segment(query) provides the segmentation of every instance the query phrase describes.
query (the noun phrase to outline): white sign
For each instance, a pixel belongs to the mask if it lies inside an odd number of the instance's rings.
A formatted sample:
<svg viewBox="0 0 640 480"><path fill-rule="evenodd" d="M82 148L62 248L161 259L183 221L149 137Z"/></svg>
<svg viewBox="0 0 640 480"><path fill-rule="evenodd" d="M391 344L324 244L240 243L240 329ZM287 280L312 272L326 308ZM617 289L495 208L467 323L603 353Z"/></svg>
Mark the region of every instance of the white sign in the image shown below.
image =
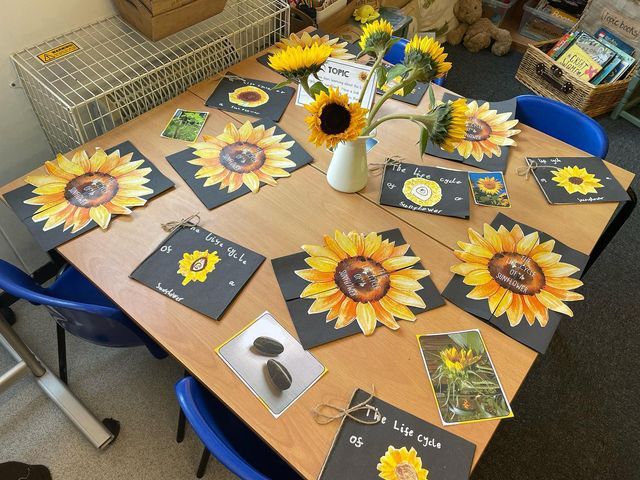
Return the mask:
<svg viewBox="0 0 640 480"><path fill-rule="evenodd" d="M348 94L350 102L357 102L361 93L364 82L372 67L365 65L333 58L329 58L324 64L321 71L319 71L317 75L324 85L328 87L338 88L342 94ZM362 102L362 107L370 109L375 97L376 78L374 76L369 83ZM312 100L308 94L302 88L298 88L296 100L296 105L301 106L311 102ZM311 86L316 83L316 79L312 75L309 79L309 85Z"/></svg>

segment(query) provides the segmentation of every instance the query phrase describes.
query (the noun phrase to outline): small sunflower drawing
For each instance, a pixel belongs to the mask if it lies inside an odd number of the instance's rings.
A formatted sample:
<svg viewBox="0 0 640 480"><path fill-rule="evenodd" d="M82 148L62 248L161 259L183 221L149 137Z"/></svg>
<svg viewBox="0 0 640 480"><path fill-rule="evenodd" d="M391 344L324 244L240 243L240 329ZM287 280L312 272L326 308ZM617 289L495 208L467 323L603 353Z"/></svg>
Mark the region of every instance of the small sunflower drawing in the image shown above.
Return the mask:
<svg viewBox="0 0 640 480"><path fill-rule="evenodd" d="M310 283L299 296L315 300L309 309L308 314L327 312L326 322L337 319L334 328L343 328L356 321L365 335L370 335L375 331L377 321L394 331L400 327L394 317L413 322L417 317L408 307L426 308L425 301L415 292L423 289L418 281L429 275L429 271L411 268L420 261L419 257L405 255L409 248L408 244L398 246L374 232L367 234L352 232L346 234L336 229L334 236L324 235L324 245L302 245L303 250L309 254L305 261L311 268L294 271L297 275Z"/></svg>
<svg viewBox="0 0 640 480"><path fill-rule="evenodd" d="M464 140L457 145L457 152L466 159L472 156L477 162L481 162L485 155L490 158L494 155L501 155L501 147L515 145L515 141L511 138L521 132L513 127L518 124L518 120L508 120L513 113L509 112L499 114L496 110L491 110L489 102L479 106L476 100L468 103L466 134Z"/></svg>
<svg viewBox="0 0 640 480"><path fill-rule="evenodd" d="M102 228L106 230L113 214L131 214L129 207L145 205L146 201L142 196L152 194L153 190L143 185L151 180L145 176L152 172L151 168L139 168L145 160L131 161L133 153L121 156L118 150L108 154L98 148L90 158L85 151L76 152L70 159L59 153L54 161L46 161L44 167L45 173L41 175L29 175L23 180L36 188L31 192L37 195L23 202L40 207L32 217L33 222L46 221L42 231L48 231L62 224L64 232L71 228L71 233L75 233L85 227L93 220Z"/></svg>
<svg viewBox="0 0 640 480"><path fill-rule="evenodd" d="M287 177L291 174L283 169L295 167L296 163L287 158L291 153L290 148L294 145L295 141L283 141L285 134L275 135L275 126L265 130L263 125L253 126L248 120L239 129L232 123L227 124L223 133L215 137L203 135L204 142L190 145L195 149L194 153L198 158L187 162L201 167L195 174L196 179L205 179L203 187L207 187L219 184L220 190L227 188L229 193L236 191L244 184L254 193L258 192L260 187L260 181L273 186L277 185L276 178Z"/></svg>
<svg viewBox="0 0 640 480"><path fill-rule="evenodd" d="M442 198L442 190L440 185L434 181L416 177L406 180L403 186L402 192L408 200L416 204L425 207L431 207L439 203Z"/></svg>
<svg viewBox="0 0 640 480"><path fill-rule="evenodd" d="M578 193L582 194L597 193L597 188L603 187L599 178L596 178L594 174L589 173L585 168L581 168L577 166L568 166L561 169L555 170L552 180L556 182L557 186L565 189L568 194Z"/></svg>
<svg viewBox="0 0 640 480"><path fill-rule="evenodd" d="M217 251L209 253L209 250L202 251L196 250L191 253L185 252L182 259L179 262L179 268L176 273L185 277L181 284L185 286L191 282L205 282L209 273L213 271L220 260Z"/></svg>
<svg viewBox="0 0 640 480"><path fill-rule="evenodd" d="M480 191L486 194L495 195L502 191L504 187L503 183L494 177L486 176L488 177L481 178L476 181L476 183Z"/></svg>
<svg viewBox="0 0 640 480"><path fill-rule="evenodd" d="M398 449L392 446L389 446L384 456L380 457L380 462L377 466L379 477L384 480L428 480L428 470L423 468L422 461L413 447L409 450L405 447Z"/></svg>
<svg viewBox="0 0 640 480"><path fill-rule="evenodd" d="M229 101L234 104L244 107L257 107L266 104L270 98L267 92L258 87L249 85L249 86L240 87L229 93Z"/></svg>

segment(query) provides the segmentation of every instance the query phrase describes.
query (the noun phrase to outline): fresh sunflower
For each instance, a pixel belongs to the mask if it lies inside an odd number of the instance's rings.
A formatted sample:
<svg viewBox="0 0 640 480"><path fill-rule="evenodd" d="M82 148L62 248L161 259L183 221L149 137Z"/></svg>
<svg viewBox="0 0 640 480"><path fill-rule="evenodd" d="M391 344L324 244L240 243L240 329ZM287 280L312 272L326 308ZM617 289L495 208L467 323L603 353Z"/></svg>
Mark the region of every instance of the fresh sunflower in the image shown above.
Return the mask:
<svg viewBox="0 0 640 480"><path fill-rule="evenodd" d="M268 60L270 67L285 77L289 80L298 80L317 73L332 52L332 47L326 44L315 44L308 46L288 46L271 54Z"/></svg>
<svg viewBox="0 0 640 480"><path fill-rule="evenodd" d="M437 118L430 138L433 143L446 151L452 152L463 139L466 131L467 107L465 100L463 98L453 101L449 101L436 109Z"/></svg>
<svg viewBox="0 0 640 480"><path fill-rule="evenodd" d="M416 34L411 41L406 44L405 51L405 57L404 62L405 66L414 70L415 80L419 82L428 82L436 78L439 78L446 74L452 67L451 63L445 61L448 55L444 53L444 49L437 40L427 37L421 38Z"/></svg>
<svg viewBox="0 0 640 480"><path fill-rule="evenodd" d="M379 54L383 54L387 47L393 33L393 27L387 20L381 19L366 24L362 27L362 31L359 42L359 45L362 51L373 51Z"/></svg>
<svg viewBox="0 0 640 480"><path fill-rule="evenodd" d="M409 450L405 447L398 449L392 446L389 446L384 456L380 457L380 463L376 466L379 473L379 477L384 480L427 480L428 470L423 468L421 458L417 455L417 451L413 447Z"/></svg>
<svg viewBox="0 0 640 480"><path fill-rule="evenodd" d="M299 276L310 283L299 296L315 300L309 309L310 314L328 311L326 321L337 319L335 329L344 328L356 320L365 335L370 335L375 331L377 321L394 330L400 328L395 318L414 321L416 316L408 307L427 308L423 300L416 292L423 288L418 281L430 274L427 270L410 268L421 260L414 256L404 256L409 248L408 244L398 246L373 231L367 235L354 232L347 234L336 230L334 236L324 235L324 246L303 245L303 249L311 256L304 260L311 268L294 272Z"/></svg>
<svg viewBox="0 0 640 480"><path fill-rule="evenodd" d="M510 112L498 114L496 110L491 110L488 101L481 106L475 100L469 103L467 111L466 132L464 139L457 147L458 153L465 159L471 156L479 163L486 154L490 159L493 155L501 155L501 146L508 146L515 145L515 141L511 137L521 132L513 127L518 124L518 120L509 120Z"/></svg>
<svg viewBox="0 0 640 480"><path fill-rule="evenodd" d="M494 177L487 176L483 178L478 179L476 183L480 191L490 195L494 195L499 193L504 187L502 183Z"/></svg>
<svg viewBox="0 0 640 480"><path fill-rule="evenodd" d="M439 353L441 359L446 369L453 373L459 373L476 363L481 359L481 355L474 355L471 349L466 350L463 348L458 349L454 346L446 348Z"/></svg>
<svg viewBox="0 0 640 480"><path fill-rule="evenodd" d="M320 45L328 45L331 49L330 57L345 60L350 60L356 57L355 55L349 52L346 47L349 43L336 37L332 39L327 35L320 36L317 34L311 35L307 32L305 32L300 36L294 33L292 33L288 36L275 43L275 47L283 49L289 46L310 46L315 44Z"/></svg>
<svg viewBox="0 0 640 480"><path fill-rule="evenodd" d="M351 103L347 94L340 94L338 89L329 88L329 92L322 92L315 96L315 101L304 106L310 113L305 120L311 132L309 140L317 146L324 144L330 148L334 148L339 142L353 140L359 136L366 124L366 117L367 109L362 108L358 102Z"/></svg>
<svg viewBox="0 0 640 480"><path fill-rule="evenodd" d="M237 191L244 183L254 194L260 189L260 181L273 186L277 184L275 178L287 177L291 174L283 169L297 166L294 162L286 158L290 155L290 148L296 143L292 141L283 141L285 134L275 135L275 126L265 130L264 125L253 126L248 120L239 129L232 123L227 124L223 133L215 137L203 135L204 142L191 145L196 151L192 152L199 158L187 162L202 167L195 173L195 178L205 178L204 187L220 184L220 189L228 188L229 193Z"/></svg>
<svg viewBox="0 0 640 480"><path fill-rule="evenodd" d="M230 102L243 107L257 107L266 104L270 98L267 92L260 88L255 86L247 85L249 86L240 87L229 93L228 96Z"/></svg>
<svg viewBox="0 0 640 480"><path fill-rule="evenodd" d="M586 169L575 166L570 167L569 166L553 171L554 177L551 179L556 182L558 187L564 188L568 194L578 193L582 194L597 193L597 188L603 187L599 178L596 178L594 174L589 173Z"/></svg>
<svg viewBox="0 0 640 480"><path fill-rule="evenodd" d="M63 224L63 231L71 229L71 233L75 233L83 228L93 220L103 229L107 228L113 214L131 214L129 207L145 205L146 201L142 196L152 194L153 190L143 185L151 181L145 176L151 172L151 168L139 168L145 160L131 161L132 153L122 156L117 150L108 155L101 149L97 149L90 159L85 151L76 152L70 160L60 153L55 160L45 162L43 175L30 175L25 178L25 182L37 188L31 192L38 196L23 201L27 204L41 206L32 217L34 222L46 221L42 230L47 231Z"/></svg>
<svg viewBox="0 0 640 480"><path fill-rule="evenodd" d="M549 309L572 317L574 312L563 302L583 300L583 295L571 291L583 285L581 281L570 276L580 269L570 264L561 262L561 255L553 252L555 241L551 239L540 244L538 232L534 232L525 236L520 226L516 224L510 231L502 225L497 230L485 223L483 236L470 228L467 232L471 243L457 242L461 249L453 252L463 263L451 267L452 272L464 277L463 283L475 287L465 296L474 300L488 299L488 307L496 318L506 313L511 326L519 325L523 315L531 326L537 320L543 328L548 324Z"/></svg>
<svg viewBox="0 0 640 480"><path fill-rule="evenodd" d="M368 4L365 4L358 7L354 10L353 15L354 19L362 24L369 22L378 18L380 14L373 6Z"/></svg>
<svg viewBox="0 0 640 480"><path fill-rule="evenodd" d="M216 265L220 260L216 251L209 253L209 250L201 251L197 250L192 253L185 252L182 259L179 262L178 274L183 276L184 278L181 285L185 286L192 281L205 282L208 274L214 270Z"/></svg>

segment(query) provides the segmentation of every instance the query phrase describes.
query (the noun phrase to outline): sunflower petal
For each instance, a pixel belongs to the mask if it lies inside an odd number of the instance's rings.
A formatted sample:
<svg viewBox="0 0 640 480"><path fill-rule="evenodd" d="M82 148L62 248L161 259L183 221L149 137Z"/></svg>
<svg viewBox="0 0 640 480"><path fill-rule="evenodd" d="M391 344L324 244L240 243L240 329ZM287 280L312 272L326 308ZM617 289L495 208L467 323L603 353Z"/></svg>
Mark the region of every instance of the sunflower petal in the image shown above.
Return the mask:
<svg viewBox="0 0 640 480"><path fill-rule="evenodd" d="M312 283L306 286L300 295L300 298L315 298L327 296L336 292L337 286L333 280L328 282L322 282Z"/></svg>
<svg viewBox="0 0 640 480"><path fill-rule="evenodd" d="M381 306L379 302L371 302L371 304L375 310L376 318L380 323L393 330L397 330L399 328L399 324L395 320L393 315Z"/></svg>
<svg viewBox="0 0 640 480"><path fill-rule="evenodd" d="M372 335L376 327L376 313L373 307L370 303L358 303L356 307L356 313L357 321L361 329L365 336Z"/></svg>
<svg viewBox="0 0 640 480"><path fill-rule="evenodd" d="M549 309L566 315L573 318L573 314L572 310L553 294L543 289L535 295L536 299L545 306Z"/></svg>
<svg viewBox="0 0 640 480"><path fill-rule="evenodd" d="M90 217L103 229L106 229L110 221L111 217L110 212L106 209L104 205L98 205L98 206L90 208L89 213Z"/></svg>
<svg viewBox="0 0 640 480"><path fill-rule="evenodd" d="M334 327L335 329L339 329L347 326L355 320L356 316L356 302L347 297L343 301L339 312L338 319Z"/></svg>
<svg viewBox="0 0 640 480"><path fill-rule="evenodd" d="M391 272L403 269L414 265L420 261L420 258L415 256L402 256L400 257L393 257L383 261L381 264L386 271Z"/></svg>
<svg viewBox="0 0 640 480"><path fill-rule="evenodd" d="M337 262L341 260L335 252L329 248L321 246L311 245L302 245L302 249L312 257L324 257L329 258Z"/></svg>
<svg viewBox="0 0 640 480"><path fill-rule="evenodd" d="M426 305L424 301L419 295L412 291L405 290L401 290L393 287L391 287L385 296L390 298L395 301L403 305L416 307L417 308L426 308Z"/></svg>
<svg viewBox="0 0 640 480"><path fill-rule="evenodd" d="M347 255L352 257L357 255L357 247L347 235L340 231L336 230L334 235L336 241L340 247Z"/></svg>
<svg viewBox="0 0 640 480"><path fill-rule="evenodd" d="M392 299L387 295L379 300L380 305L387 311L396 317L402 319L410 321L415 321L416 317L415 316L408 307Z"/></svg>
<svg viewBox="0 0 640 480"><path fill-rule="evenodd" d="M338 263L334 260L326 257L309 257L305 258L305 262L311 267L322 272L334 272L336 268Z"/></svg>

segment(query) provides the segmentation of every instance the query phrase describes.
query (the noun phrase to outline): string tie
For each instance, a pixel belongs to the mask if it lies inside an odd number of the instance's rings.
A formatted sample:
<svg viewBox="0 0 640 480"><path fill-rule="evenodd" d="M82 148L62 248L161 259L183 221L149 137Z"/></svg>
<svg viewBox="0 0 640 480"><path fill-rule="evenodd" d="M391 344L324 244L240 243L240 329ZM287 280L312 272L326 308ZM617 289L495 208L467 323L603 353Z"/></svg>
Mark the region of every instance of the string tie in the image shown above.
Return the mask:
<svg viewBox="0 0 640 480"><path fill-rule="evenodd" d="M161 227L166 231L171 233L179 228L189 228L194 227L198 225L200 221L199 212L197 212L186 218L182 219L178 221L172 221L161 224ZM194 221L192 220L197 219Z"/></svg>
<svg viewBox="0 0 640 480"><path fill-rule="evenodd" d="M323 403L319 404L313 409L312 413L315 420L318 424L325 425L339 419L348 418L358 423L368 425L373 425L379 423L381 419L377 412L376 408L368 404L374 398L375 392L375 386L372 386L372 392L369 397L362 402L350 407L343 407L328 403ZM374 420L365 420L352 415L357 412L366 412L371 410L374 414Z"/></svg>
<svg viewBox="0 0 640 480"><path fill-rule="evenodd" d="M530 160L525 157L525 165L518 167L516 171L517 175L525 177L525 180L528 180L535 170L545 168L558 169L554 166L544 165L540 165L534 160Z"/></svg>
<svg viewBox="0 0 640 480"><path fill-rule="evenodd" d="M368 166L369 173L373 176L380 175L388 165L394 166L398 166L402 165L404 159L398 155L394 155L394 156L386 158L384 162L380 163L381 162L375 163L370 163Z"/></svg>

